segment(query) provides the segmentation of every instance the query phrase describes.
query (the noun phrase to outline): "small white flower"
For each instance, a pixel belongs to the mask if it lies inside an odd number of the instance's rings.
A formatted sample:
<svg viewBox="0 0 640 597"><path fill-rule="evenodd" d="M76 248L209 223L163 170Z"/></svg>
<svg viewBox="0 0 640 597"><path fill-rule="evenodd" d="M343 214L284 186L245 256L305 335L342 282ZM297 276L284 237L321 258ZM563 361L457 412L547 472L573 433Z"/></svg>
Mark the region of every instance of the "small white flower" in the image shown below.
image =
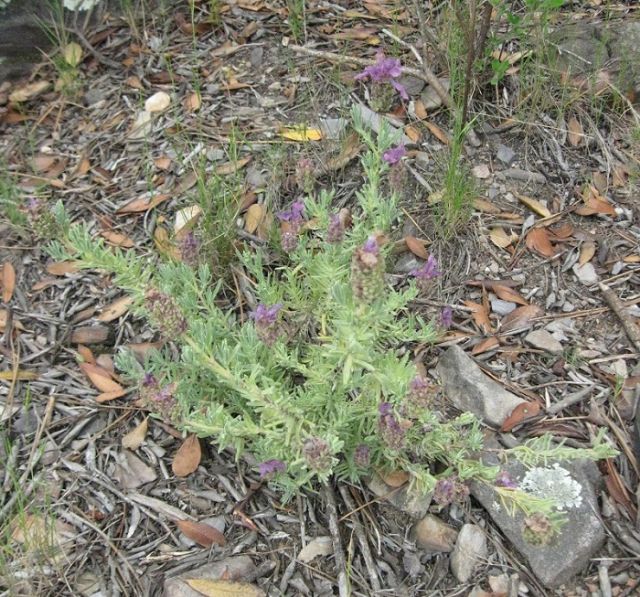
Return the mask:
<svg viewBox="0 0 640 597"><path fill-rule="evenodd" d="M524 477L520 485L520 489L536 497L550 499L554 501L558 510L563 510L573 508L578 508L582 502L582 485L572 478L567 470L561 467L557 463L552 466L547 468L535 467L528 471Z"/></svg>

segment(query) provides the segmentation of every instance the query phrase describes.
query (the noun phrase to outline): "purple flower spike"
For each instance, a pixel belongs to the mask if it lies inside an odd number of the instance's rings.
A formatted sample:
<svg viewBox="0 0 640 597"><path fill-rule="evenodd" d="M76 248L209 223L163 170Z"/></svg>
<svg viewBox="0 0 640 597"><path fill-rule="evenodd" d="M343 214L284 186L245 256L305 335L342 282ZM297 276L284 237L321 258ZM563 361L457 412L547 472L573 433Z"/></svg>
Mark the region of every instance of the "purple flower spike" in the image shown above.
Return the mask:
<svg viewBox="0 0 640 597"><path fill-rule="evenodd" d="M394 165L398 163L406 154L406 150L405 145L401 144L388 150L383 153L383 160L390 165Z"/></svg>
<svg viewBox="0 0 640 597"><path fill-rule="evenodd" d="M263 304L259 304L256 309L251 315L251 316L258 325L271 325L275 323L279 312L282 308L282 304L276 304L271 306L267 306Z"/></svg>
<svg viewBox="0 0 640 597"><path fill-rule="evenodd" d="M376 55L376 63L367 67L354 78L357 80L363 80L368 78L375 83L390 83L396 89L403 99L408 100L409 98L405 87L395 80L402 75L402 67L399 59L395 58L386 58L383 51L381 49Z"/></svg>
<svg viewBox="0 0 640 597"><path fill-rule="evenodd" d="M441 327L445 329L450 328L453 322L452 315L452 311L451 307L447 307L443 308L440 314L440 318L439 322Z"/></svg>
<svg viewBox="0 0 640 597"><path fill-rule="evenodd" d="M142 384L147 387L152 386L157 386L157 381L153 373L149 372L145 372L144 376L143 377Z"/></svg>
<svg viewBox="0 0 640 597"><path fill-rule="evenodd" d="M436 259L431 255L429 255L428 259L421 267L410 272L411 275L421 280L429 280L441 275L442 272L437 269L438 265Z"/></svg>
<svg viewBox="0 0 640 597"><path fill-rule="evenodd" d="M390 415L392 412L392 407L391 403L387 402L381 402L379 406L379 414L383 416Z"/></svg>
<svg viewBox="0 0 640 597"><path fill-rule="evenodd" d="M503 470L498 473L498 474L495 480L495 484L500 487L511 489L517 489L518 485L512 478L510 474L507 471Z"/></svg>
<svg viewBox="0 0 640 597"><path fill-rule="evenodd" d="M356 448L354 452L354 463L361 468L365 468L369 466L370 462L370 450L368 446L364 444L359 444Z"/></svg>
<svg viewBox="0 0 640 597"><path fill-rule="evenodd" d="M373 254L377 255L379 251L379 245L374 235L371 235L364 244L362 248L364 252Z"/></svg>
<svg viewBox="0 0 640 597"><path fill-rule="evenodd" d="M259 464L259 472L261 479L268 475L274 474L279 472L283 472L287 469L285 463L276 459L272 459Z"/></svg>
<svg viewBox="0 0 640 597"><path fill-rule="evenodd" d="M292 204L290 209L278 213L277 216L279 220L287 222L296 223L301 223L303 220L304 203L301 201L297 201Z"/></svg>

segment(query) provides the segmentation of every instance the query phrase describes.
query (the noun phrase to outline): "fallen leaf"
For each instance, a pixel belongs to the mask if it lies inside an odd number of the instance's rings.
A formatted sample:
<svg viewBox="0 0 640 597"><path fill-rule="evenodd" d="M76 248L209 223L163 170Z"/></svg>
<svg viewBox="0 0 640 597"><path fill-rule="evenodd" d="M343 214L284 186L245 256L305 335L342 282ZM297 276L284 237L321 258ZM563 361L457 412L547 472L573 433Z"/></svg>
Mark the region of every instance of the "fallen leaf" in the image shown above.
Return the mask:
<svg viewBox="0 0 640 597"><path fill-rule="evenodd" d="M187 520L177 520L176 524L182 533L187 537L204 547L210 547L214 545L222 546L226 544L226 539L223 533L212 526L205 523Z"/></svg>
<svg viewBox="0 0 640 597"><path fill-rule="evenodd" d="M169 194L158 194L151 197L142 196L129 201L115 211L116 214L127 214L144 212L154 208L171 197Z"/></svg>
<svg viewBox="0 0 640 597"><path fill-rule="evenodd" d="M145 440L148 428L148 417L145 417L145 419L131 431L126 434L122 437L122 447L131 450L135 450L139 448Z"/></svg>
<svg viewBox="0 0 640 597"><path fill-rule="evenodd" d="M419 99L415 101L414 108L415 116L420 120L425 120L428 116L428 112L423 101Z"/></svg>
<svg viewBox="0 0 640 597"><path fill-rule="evenodd" d="M81 47L78 43L74 42L69 42L64 48L62 53L64 59L67 64L74 68L78 66L82 61L83 55L83 51Z"/></svg>
<svg viewBox="0 0 640 597"><path fill-rule="evenodd" d="M540 413L541 407L539 403L535 402L525 402L516 406L510 414L504 421L501 427L501 432L508 432L520 425L529 419L536 416Z"/></svg>
<svg viewBox="0 0 640 597"><path fill-rule="evenodd" d="M323 134L320 129L308 128L303 125L299 125L294 127L286 127L281 129L279 134L284 138L295 141L317 141L323 139Z"/></svg>
<svg viewBox="0 0 640 597"><path fill-rule="evenodd" d="M532 319L541 316L543 312L541 308L536 305L526 305L515 309L501 320L500 331L505 333L517 331L521 331L527 329L533 325Z"/></svg>
<svg viewBox="0 0 640 597"><path fill-rule="evenodd" d="M16 275L15 270L11 262L8 261L3 264L2 271L1 285L2 289L2 299L4 303L9 303L13 295L15 289Z"/></svg>
<svg viewBox="0 0 640 597"><path fill-rule="evenodd" d="M115 455L116 463L113 476L124 489L134 489L140 486L153 481L157 478L156 472L132 452L128 450L123 450L122 452Z"/></svg>
<svg viewBox="0 0 640 597"><path fill-rule="evenodd" d="M81 344L77 348L78 353L82 359L82 361L87 363L96 364L96 360L90 348Z"/></svg>
<svg viewBox="0 0 640 597"><path fill-rule="evenodd" d="M407 125L404 129L405 135L414 143L418 144L421 138L421 134L419 130L415 127L411 125Z"/></svg>
<svg viewBox="0 0 640 597"><path fill-rule="evenodd" d="M179 477L185 477L197 470L201 460L201 449L199 441L196 435L189 435L175 454L172 463L172 469L175 475Z"/></svg>
<svg viewBox="0 0 640 597"><path fill-rule="evenodd" d="M5 380L12 380L14 379L22 381L30 381L38 379L39 375L38 373L30 371L20 370L15 371L11 370L9 371L4 371L0 372L0 379Z"/></svg>
<svg viewBox="0 0 640 597"><path fill-rule="evenodd" d="M604 173L597 171L592 172L592 177L591 181L598 191L602 193L606 192L608 187L608 182L607 177Z"/></svg>
<svg viewBox="0 0 640 597"><path fill-rule="evenodd" d="M72 344L101 344L107 341L109 337L109 327L100 325L76 328L72 333L70 340Z"/></svg>
<svg viewBox="0 0 640 597"><path fill-rule="evenodd" d="M78 365L95 387L102 392L107 393L123 391L123 389L121 385L112 379L112 377L110 373L97 365L86 362Z"/></svg>
<svg viewBox="0 0 640 597"><path fill-rule="evenodd" d="M597 214L614 216L616 214L614 206L601 196L597 189L594 185L588 185L585 189L582 195L584 205L575 209L575 213L579 215L585 216Z"/></svg>
<svg viewBox="0 0 640 597"><path fill-rule="evenodd" d="M483 199L477 198L473 200L473 205L475 209L483 213L494 214L498 214L502 211L497 206L490 202Z"/></svg>
<svg viewBox="0 0 640 597"><path fill-rule="evenodd" d="M578 262L580 266L581 266L587 263L592 259L595 254L596 250L596 244L591 241L587 241L582 244L580 249L580 253Z"/></svg>
<svg viewBox="0 0 640 597"><path fill-rule="evenodd" d="M46 266L46 271L50 274L56 276L62 276L68 274L75 273L79 271L79 267L77 263L73 261L63 261L51 263Z"/></svg>
<svg viewBox="0 0 640 597"><path fill-rule="evenodd" d="M265 205L255 203L248 208L246 212L245 219L245 224L244 228L248 233L253 234L257 229L260 224L264 218L266 212L264 206Z"/></svg>
<svg viewBox="0 0 640 597"><path fill-rule="evenodd" d="M416 238L410 235L406 235L404 238L407 248L415 255L425 260L429 259L429 254L427 250L425 241Z"/></svg>
<svg viewBox="0 0 640 597"><path fill-rule="evenodd" d="M190 112L195 112L199 110L201 106L201 95L197 92L193 92L186 97L183 102L184 109Z"/></svg>
<svg viewBox="0 0 640 597"><path fill-rule="evenodd" d="M194 204L181 209L175 214L174 233L177 239L181 239L191 230L192 230L203 213L202 208L198 205Z"/></svg>
<svg viewBox="0 0 640 597"><path fill-rule="evenodd" d="M109 322L119 318L127 312L133 301L132 297L125 296L116 300L106 307L103 310L97 318L98 321Z"/></svg>
<svg viewBox="0 0 640 597"><path fill-rule="evenodd" d="M135 357L140 361L144 361L151 351L159 350L164 345L164 341L158 341L154 342L132 343L125 345L125 348L133 352Z"/></svg>
<svg viewBox="0 0 640 597"><path fill-rule="evenodd" d="M485 333L492 333L492 327L490 322L488 309L484 305L470 301L464 301L464 305L471 310L474 321L479 328Z"/></svg>
<svg viewBox="0 0 640 597"><path fill-rule="evenodd" d="M154 160L154 164L158 169L163 170L167 170L171 167L172 161L171 157L166 156L162 156L160 157L159 157Z"/></svg>
<svg viewBox="0 0 640 597"><path fill-rule="evenodd" d="M171 98L167 93L163 91L159 91L148 98L145 102L145 110L150 113L157 113L165 111L169 107L171 103Z"/></svg>
<svg viewBox="0 0 640 597"><path fill-rule="evenodd" d="M103 230L100 234L108 243L114 246L124 248L131 248L135 246L134 242L131 238L124 234L116 232L112 230Z"/></svg>
<svg viewBox="0 0 640 597"><path fill-rule="evenodd" d="M512 242L511 238L501 226L497 226L490 229L490 238L493 244L501 248L506 248L510 246Z"/></svg>
<svg viewBox="0 0 640 597"><path fill-rule="evenodd" d="M449 145L450 139L448 135L439 127L435 124L429 121L424 121L425 125L434 137L435 136L442 144Z"/></svg>
<svg viewBox="0 0 640 597"><path fill-rule="evenodd" d="M36 97L48 90L51 85L51 83L47 81L38 81L24 85L14 90L9 96L9 101L12 103L18 103L27 101Z"/></svg>
<svg viewBox="0 0 640 597"><path fill-rule="evenodd" d="M529 305L528 301L523 297L515 290L509 287L498 284L494 284L492 288L493 292L502 300L508 301L522 305Z"/></svg>
<svg viewBox="0 0 640 597"><path fill-rule="evenodd" d="M266 593L257 586L247 583L238 582L223 580L197 579L188 579L184 581L193 589L201 593L206 597L266 597Z"/></svg>
<svg viewBox="0 0 640 597"><path fill-rule="evenodd" d="M525 240L526 246L531 250L545 257L550 258L554 256L556 252L550 241L548 231L544 228L533 228L528 233Z"/></svg>
<svg viewBox="0 0 640 597"><path fill-rule="evenodd" d="M321 536L313 539L299 551L297 558L300 561L304 563L309 563L317 557L331 555L333 552L333 545L331 537L327 536Z"/></svg>
<svg viewBox="0 0 640 597"><path fill-rule="evenodd" d="M228 162L220 165L215 168L215 173L219 175L227 175L232 174L243 168L247 164L251 161L251 157L245 157L247 158L242 158L236 161Z"/></svg>
<svg viewBox="0 0 640 597"><path fill-rule="evenodd" d="M584 131L582 126L575 116L572 116L568 122L568 140L571 146L575 147L579 146L582 142L584 137Z"/></svg>
<svg viewBox="0 0 640 597"><path fill-rule="evenodd" d="M104 403L121 397L125 395L126 391L123 389L111 392L104 392L100 394L96 397L96 403Z"/></svg>
<svg viewBox="0 0 640 597"><path fill-rule="evenodd" d="M175 246L171 241L167 229L161 226L157 226L154 231L153 236L154 243L159 253L172 259L179 260L181 259L181 253L178 247Z"/></svg>
<svg viewBox="0 0 640 597"><path fill-rule="evenodd" d="M532 211L537 214L544 218L550 217L552 215L550 211L539 201L530 197L520 194L516 194L519 201Z"/></svg>
<svg viewBox="0 0 640 597"><path fill-rule="evenodd" d="M495 336L491 336L484 339L474 346L471 352L472 355L480 354L497 347L500 345L498 340Z"/></svg>

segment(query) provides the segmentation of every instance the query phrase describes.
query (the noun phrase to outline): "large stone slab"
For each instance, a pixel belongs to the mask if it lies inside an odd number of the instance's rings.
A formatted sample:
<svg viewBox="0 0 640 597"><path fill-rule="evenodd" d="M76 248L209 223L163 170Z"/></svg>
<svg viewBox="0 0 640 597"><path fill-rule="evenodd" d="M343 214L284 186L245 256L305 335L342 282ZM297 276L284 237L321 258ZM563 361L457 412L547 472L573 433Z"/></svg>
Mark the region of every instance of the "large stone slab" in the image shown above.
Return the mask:
<svg viewBox="0 0 640 597"><path fill-rule="evenodd" d="M504 421L514 408L525 401L505 389L499 384L486 376L472 358L467 355L460 347L453 345L440 357L436 370L439 376L445 395L459 410L471 412L488 424L497 427L501 426Z"/></svg>

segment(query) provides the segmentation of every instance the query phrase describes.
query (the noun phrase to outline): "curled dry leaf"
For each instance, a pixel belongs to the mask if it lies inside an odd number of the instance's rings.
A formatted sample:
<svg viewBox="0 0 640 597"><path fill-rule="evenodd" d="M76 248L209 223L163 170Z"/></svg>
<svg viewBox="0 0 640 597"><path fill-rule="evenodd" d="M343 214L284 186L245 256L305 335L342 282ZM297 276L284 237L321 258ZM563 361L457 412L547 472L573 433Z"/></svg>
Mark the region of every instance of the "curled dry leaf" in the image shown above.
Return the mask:
<svg viewBox="0 0 640 597"><path fill-rule="evenodd" d="M184 108L189 112L194 112L199 110L201 106L201 97L198 92L194 92L185 97L183 104Z"/></svg>
<svg viewBox="0 0 640 597"><path fill-rule="evenodd" d="M2 301L6 303L10 302L15 289L16 275L15 270L11 262L8 261L3 264L2 271L1 285L2 287Z"/></svg>
<svg viewBox="0 0 640 597"><path fill-rule="evenodd" d="M204 212L199 205L194 204L181 209L175 214L174 231L177 239L183 238L189 231L193 229Z"/></svg>
<svg viewBox="0 0 640 597"><path fill-rule="evenodd" d="M578 262L580 266L581 266L587 263L592 259L595 254L596 250L596 244L592 241L588 241L583 243L580 249L580 253Z"/></svg>
<svg viewBox="0 0 640 597"><path fill-rule="evenodd" d="M480 198L476 198L473 202L474 209L483 213L492 214L498 214L501 212L500 208L495 205L489 201Z"/></svg>
<svg viewBox="0 0 640 597"><path fill-rule="evenodd" d="M51 263L46 266L46 271L50 274L56 276L64 276L64 275L78 272L80 268L76 262L72 261L63 261Z"/></svg>
<svg viewBox="0 0 640 597"><path fill-rule="evenodd" d="M37 81L37 82L26 84L14 90L9 96L9 101L12 103L18 103L27 101L40 95L49 89L51 85L51 83L47 81Z"/></svg>
<svg viewBox="0 0 640 597"><path fill-rule="evenodd" d="M220 531L212 526L205 523L188 520L177 520L176 524L182 533L187 537L204 547L210 547L214 545L222 546L226 544L226 539Z"/></svg>
<svg viewBox="0 0 640 597"><path fill-rule="evenodd" d="M541 316L543 313L542 309L536 305L526 305L515 309L501 320L500 331L504 333L509 333L524 330L530 328L533 324L532 319Z"/></svg>
<svg viewBox="0 0 640 597"><path fill-rule="evenodd" d="M185 477L197 470L201 460L201 449L199 441L196 435L189 435L175 454L172 464L172 469L175 475L179 477Z"/></svg>
<svg viewBox="0 0 640 597"><path fill-rule="evenodd" d="M92 364L96 364L96 360L90 348L81 344L77 346L77 351L83 361Z"/></svg>
<svg viewBox="0 0 640 597"><path fill-rule="evenodd" d="M557 253L551 243L548 232L545 228L532 228L526 236L526 245L530 250L534 251L542 256L549 258L553 257Z"/></svg>
<svg viewBox="0 0 640 597"><path fill-rule="evenodd" d="M494 245L498 246L500 248L506 248L510 246L512 242L511 238L501 226L495 226L490 231L490 238Z"/></svg>
<svg viewBox="0 0 640 597"><path fill-rule="evenodd" d="M114 301L109 305L104 308L102 312L97 318L99 321L108 322L118 319L127 312L133 301L132 297L124 296Z"/></svg>
<svg viewBox="0 0 640 597"><path fill-rule="evenodd" d="M114 246L124 248L131 248L135 246L134 241L129 237L127 235L110 230L103 230L100 234L108 243Z"/></svg>
<svg viewBox="0 0 640 597"><path fill-rule="evenodd" d="M254 203L247 209L245 217L245 229L248 233L253 234L257 229L265 217L266 211L263 204Z"/></svg>
<svg viewBox="0 0 640 597"><path fill-rule="evenodd" d="M469 301L464 301L464 305L472 311L474 321L479 328L485 333L492 333L492 327L490 322L488 309L485 305Z"/></svg>
<svg viewBox="0 0 640 597"><path fill-rule="evenodd" d="M144 420L131 431L126 434L122 437L122 445L125 449L135 450L139 448L145 440L148 428L148 416Z"/></svg>
<svg viewBox="0 0 640 597"><path fill-rule="evenodd" d="M584 130L579 120L574 116L572 116L567 123L568 127L568 140L571 146L575 147L579 146L582 142L584 137Z"/></svg>
<svg viewBox="0 0 640 597"><path fill-rule="evenodd" d="M484 339L480 342L474 346L471 352L472 355L478 355L498 347L500 345L498 340L495 336L491 336Z"/></svg>
<svg viewBox="0 0 640 597"><path fill-rule="evenodd" d="M429 254L426 249L426 245L425 241L417 239L416 237L407 234L404 238L407 248L415 255L425 260L429 259Z"/></svg>
<svg viewBox="0 0 640 597"><path fill-rule="evenodd" d="M73 330L70 340L72 344L101 344L106 342L109 337L109 328L102 325L90 326L77 328Z"/></svg>
<svg viewBox="0 0 640 597"><path fill-rule="evenodd" d="M582 195L583 205L575 209L576 214L584 216L593 215L606 215L613 216L616 214L614 206L605 199L598 191L594 185L588 185L585 189Z"/></svg>
<svg viewBox="0 0 640 597"><path fill-rule="evenodd" d="M206 597L266 597L266 593L261 589L253 584L223 580L199 579L187 579L185 581L188 586L197 591Z"/></svg>
<svg viewBox="0 0 640 597"><path fill-rule="evenodd" d="M158 194L151 197L143 196L135 198L116 210L115 214L128 214L145 212L153 208L171 197L169 194Z"/></svg>
<svg viewBox="0 0 640 597"><path fill-rule="evenodd" d="M515 428L515 427L536 416L540 413L541 407L539 403L535 402L525 402L516 406L510 414L504 421L501 428L501 432L508 432Z"/></svg>
<svg viewBox="0 0 640 597"><path fill-rule="evenodd" d="M122 386L113 379L111 374L106 370L92 363L85 362L79 364L79 367L95 387L102 392L107 393L123 391Z"/></svg>
<svg viewBox="0 0 640 597"><path fill-rule="evenodd" d="M510 287L497 284L493 284L492 289L493 291L500 299L522 305L528 305L528 301L517 292L517 291Z"/></svg>
<svg viewBox="0 0 640 597"><path fill-rule="evenodd" d="M329 555L333 553L333 545L331 537L327 536L322 536L312 539L299 553L297 559L304 563L308 563L315 559L316 557Z"/></svg>
<svg viewBox="0 0 640 597"><path fill-rule="evenodd" d="M236 172L241 169L251 161L251 157L247 157L231 162L227 162L216 167L215 173L219 175L227 175L232 174Z"/></svg>
<svg viewBox="0 0 640 597"><path fill-rule="evenodd" d="M540 201L524 195L516 194L519 201L532 211L538 215L544 218L548 218L552 215L548 208L543 205Z"/></svg>
<svg viewBox="0 0 640 597"><path fill-rule="evenodd" d="M439 141L445 145L449 145L450 139L448 135L439 127L435 124L429 121L424 120L424 123L433 136L435 136Z"/></svg>

